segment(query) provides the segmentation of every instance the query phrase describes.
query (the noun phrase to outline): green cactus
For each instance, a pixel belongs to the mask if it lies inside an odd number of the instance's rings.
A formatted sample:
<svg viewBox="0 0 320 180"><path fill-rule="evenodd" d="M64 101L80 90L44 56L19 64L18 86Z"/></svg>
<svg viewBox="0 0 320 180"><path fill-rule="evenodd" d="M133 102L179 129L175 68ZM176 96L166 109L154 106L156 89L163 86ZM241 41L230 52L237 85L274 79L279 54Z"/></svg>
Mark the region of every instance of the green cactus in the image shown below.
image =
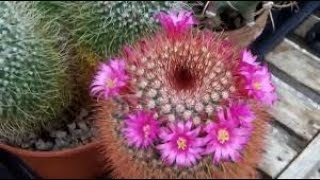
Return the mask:
<svg viewBox="0 0 320 180"><path fill-rule="evenodd" d="M247 26L251 27L255 25L255 19L262 9L270 8L272 1L194 1L196 2L190 1L189 3L192 7L193 10L197 17L200 21L201 27L205 27L216 31L227 30L232 30L240 28L246 25ZM262 6L259 10L259 8L262 4Z"/></svg>
<svg viewBox="0 0 320 180"><path fill-rule="evenodd" d="M171 8L176 8L178 9L183 7L184 3L176 1L100 1L81 1L83 2L69 3L70 8L67 8L69 12L72 12L69 18L74 26L71 30L78 43L92 49L97 54L104 57L116 53L119 48L126 43L131 43L142 35L151 32L156 27L156 23L154 21L153 15L157 12Z"/></svg>
<svg viewBox="0 0 320 180"><path fill-rule="evenodd" d="M37 10L37 14L39 14L41 19L40 20L42 24L46 24L47 26L48 32L55 34L57 38L60 38L60 40L64 40L68 39L68 33L67 29L70 28L70 20L66 17L69 17L69 13L67 8L69 5L75 3L71 1L32 1L34 2L29 2Z"/></svg>
<svg viewBox="0 0 320 180"><path fill-rule="evenodd" d="M58 49L55 45L55 37L47 36L44 28L39 27L38 22L39 18L36 14L31 5L24 2L16 2L4 1L0 3L0 136L4 137L21 136L28 132L37 131L44 126L49 125L50 120L54 119L69 103L70 95L66 86L68 77L63 63L65 56Z"/></svg>
<svg viewBox="0 0 320 180"><path fill-rule="evenodd" d="M221 22L220 14L226 10L227 9L231 9L240 13L240 14L244 19L245 24L249 25L250 26L254 25L254 17L256 9L258 5L261 1L218 1L217 0L216 5L213 6L213 12L207 11L207 15L216 16L216 18L220 20Z"/></svg>

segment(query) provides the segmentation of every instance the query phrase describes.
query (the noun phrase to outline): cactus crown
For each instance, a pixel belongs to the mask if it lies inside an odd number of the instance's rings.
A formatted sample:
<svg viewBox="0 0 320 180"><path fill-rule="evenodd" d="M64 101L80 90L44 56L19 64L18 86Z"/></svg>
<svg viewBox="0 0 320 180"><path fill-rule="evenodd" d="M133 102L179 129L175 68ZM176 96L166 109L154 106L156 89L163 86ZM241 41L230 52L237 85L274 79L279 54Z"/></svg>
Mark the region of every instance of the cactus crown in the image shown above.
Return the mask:
<svg viewBox="0 0 320 180"><path fill-rule="evenodd" d="M0 135L5 136L17 136L29 131L33 131L41 127L61 111L61 108L67 105L69 95L65 90L66 74L62 63L64 57L56 49L53 42L54 37L47 38L44 33L37 28L37 22L38 18L35 14L31 5L21 2L6 2L0 2L0 122L1 126Z"/></svg>

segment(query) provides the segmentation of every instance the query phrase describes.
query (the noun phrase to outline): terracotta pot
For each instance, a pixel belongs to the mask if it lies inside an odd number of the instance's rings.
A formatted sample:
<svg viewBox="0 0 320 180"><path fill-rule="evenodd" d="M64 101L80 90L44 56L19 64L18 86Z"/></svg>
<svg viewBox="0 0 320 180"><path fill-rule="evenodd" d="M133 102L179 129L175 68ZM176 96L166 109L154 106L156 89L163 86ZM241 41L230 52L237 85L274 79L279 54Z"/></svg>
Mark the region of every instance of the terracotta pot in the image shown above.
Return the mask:
<svg viewBox="0 0 320 180"><path fill-rule="evenodd" d="M269 12L266 10L264 10L262 14L259 15L255 22L255 25L251 26L253 27L245 26L239 29L227 31L222 32L222 36L230 40L241 47L246 47L252 43L263 31L266 25L268 18Z"/></svg>
<svg viewBox="0 0 320 180"><path fill-rule="evenodd" d="M43 152L26 150L19 148L14 147L4 144L0 144L0 148L2 148L16 155L22 159L26 164L42 178L55 179L60 179L64 178L71 179L97 178L103 174L103 170L101 167L98 149L98 142L93 142L76 148L58 151Z"/></svg>

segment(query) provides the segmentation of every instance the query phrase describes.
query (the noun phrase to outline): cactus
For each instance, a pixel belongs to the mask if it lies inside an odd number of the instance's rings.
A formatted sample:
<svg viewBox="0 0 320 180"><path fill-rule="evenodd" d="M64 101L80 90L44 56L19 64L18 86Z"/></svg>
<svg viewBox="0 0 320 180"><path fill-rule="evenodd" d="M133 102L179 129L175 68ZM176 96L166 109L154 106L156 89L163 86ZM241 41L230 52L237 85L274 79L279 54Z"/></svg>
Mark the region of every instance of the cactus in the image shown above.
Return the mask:
<svg viewBox="0 0 320 180"><path fill-rule="evenodd" d="M69 8L68 10L69 5L73 4L75 2L69 1L37 1L33 2L29 2L36 10L39 15L41 23L46 25L49 33L50 33L57 38L61 38L59 40L63 41L67 41L70 37L68 30L69 27L70 29L70 20L66 17L69 17Z"/></svg>
<svg viewBox="0 0 320 180"><path fill-rule="evenodd" d="M41 28L38 23L40 17L36 15L32 5L24 2L11 2L5 1L0 3L0 126L0 135L3 137L19 137L28 132L38 132L42 127L50 125L49 121L53 119L69 104L70 95L68 91L66 68L64 66L64 55L55 47L55 37L47 36L46 31Z"/></svg>
<svg viewBox="0 0 320 180"><path fill-rule="evenodd" d="M171 8L188 8L185 3L176 1L164 1L160 2L154 1L151 2L147 1L136 2L124 1L113 1L109 2L99 1L82 1L78 2L66 1L48 1L42 2L35 3L39 13L43 15L43 21L50 25L51 32L59 34L59 39L63 42L67 42L67 47L73 50L70 58L72 73L77 86L76 93L80 95L81 102L86 102L88 84L96 67L98 62L118 51L123 44L130 43L144 34L150 33L156 28L156 24L152 17L157 12Z"/></svg>
<svg viewBox="0 0 320 180"><path fill-rule="evenodd" d="M197 15L200 20L204 23L204 26L208 26L215 30L219 30L223 29L230 30L239 28L245 25L252 27L255 23L255 18L257 14L258 6L264 2L260 1L203 1L199 2L190 2L192 7L194 11Z"/></svg>
<svg viewBox="0 0 320 180"><path fill-rule="evenodd" d="M85 1L83 2L69 3L66 8L70 13L70 17L67 17L73 24L71 31L74 36L75 42L94 51L94 52L103 57L116 53L123 44L132 42L143 34L151 32L155 27L155 23L152 17L157 11L166 10L170 8L182 8L183 3L175 1L141 1L137 2L125 1L101 1L95 2Z"/></svg>
<svg viewBox="0 0 320 180"><path fill-rule="evenodd" d="M213 12L207 11L206 10L206 15L211 16L217 17L215 18L219 21L221 21L221 13L228 9L232 9L240 13L240 14L244 19L244 23L250 26L252 26L254 23L254 19L257 6L261 1L218 1L213 7Z"/></svg>
<svg viewBox="0 0 320 180"><path fill-rule="evenodd" d="M91 94L97 98L99 106L97 121L97 125L104 149L105 165L113 170L111 174L116 178L138 178L147 179L152 178L159 179L166 178L170 179L201 178L253 178L258 161L264 147L263 142L266 132L267 122L266 109L276 101L275 89L271 83L270 74L266 66L257 63L254 56L248 51L239 48L210 31L204 31L192 28L195 23L190 12L183 11L179 12L160 13L156 17L163 27L152 36L142 38L131 46L124 46L121 53L100 65L91 85Z"/></svg>

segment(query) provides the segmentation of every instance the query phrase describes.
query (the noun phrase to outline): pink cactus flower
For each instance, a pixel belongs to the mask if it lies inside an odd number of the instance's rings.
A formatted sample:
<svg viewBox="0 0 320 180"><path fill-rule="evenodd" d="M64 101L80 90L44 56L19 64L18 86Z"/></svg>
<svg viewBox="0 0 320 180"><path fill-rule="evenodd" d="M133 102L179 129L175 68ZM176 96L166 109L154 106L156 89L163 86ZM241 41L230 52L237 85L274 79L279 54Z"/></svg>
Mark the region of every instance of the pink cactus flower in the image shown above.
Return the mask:
<svg viewBox="0 0 320 180"><path fill-rule="evenodd" d="M257 70L253 73L247 76L246 77L246 87L245 87L248 92L248 94L258 100L267 105L273 105L273 104L277 99L276 93L275 92L275 88L272 83L271 79L271 75L268 71L267 66L263 66Z"/></svg>
<svg viewBox="0 0 320 180"><path fill-rule="evenodd" d="M125 62L121 59L114 59L107 62L109 63L104 63L100 65L99 70L95 76L93 81L91 85L91 95L99 97L102 96L106 99L119 95L119 92L121 88L125 86L128 79L129 79L125 72Z"/></svg>
<svg viewBox="0 0 320 180"><path fill-rule="evenodd" d="M212 154L214 163L216 164L223 160L226 161L234 161L234 162L238 161L241 157L240 153L243 149L245 144L248 142L251 130L247 128L240 128L233 122L235 122L229 114L226 118L222 110L218 112L218 118L217 122L213 122L209 124L204 128L207 133L206 141L208 142L205 152L205 154Z"/></svg>
<svg viewBox="0 0 320 180"><path fill-rule="evenodd" d="M139 112L129 114L127 119L125 119L125 126L123 129L123 133L129 145L138 148L146 148L153 144L156 139L157 139L159 131L159 124L154 117L153 118L154 113L141 111L137 111Z"/></svg>
<svg viewBox="0 0 320 180"><path fill-rule="evenodd" d="M195 23L196 25L196 20L193 18L192 13L192 12L183 11L175 12L174 11L167 13L161 12L156 15L156 20L157 18L160 22L160 23L166 32L171 35L178 35L181 33L183 33L190 29Z"/></svg>
<svg viewBox="0 0 320 180"><path fill-rule="evenodd" d="M255 67L259 66L258 62L256 62L257 57L252 54L251 51L250 51L246 49L245 49L242 54L242 62L246 63L253 66L257 66Z"/></svg>
<svg viewBox="0 0 320 180"><path fill-rule="evenodd" d="M248 78L249 77L254 73L260 68L261 68L258 62L256 62L256 58L258 58L252 54L249 50L244 50L242 54L242 60L240 64L240 74Z"/></svg>
<svg viewBox="0 0 320 180"><path fill-rule="evenodd" d="M255 116L249 105L243 102L232 102L229 107L228 111L230 111L230 114L235 121L236 121L235 123L239 124L240 127L249 128L253 127L252 126L252 123L255 118Z"/></svg>
<svg viewBox="0 0 320 180"><path fill-rule="evenodd" d="M189 121L184 124L185 123L181 122L181 121L174 125L172 123L169 127L171 128L163 128L160 133L160 138L163 144L158 145L156 149L160 150L162 160L169 165L175 164L181 167L189 167L195 164L201 158L201 154L203 151L203 147L205 144L204 138L199 138L200 128L192 129L192 123L193 122Z"/></svg>

